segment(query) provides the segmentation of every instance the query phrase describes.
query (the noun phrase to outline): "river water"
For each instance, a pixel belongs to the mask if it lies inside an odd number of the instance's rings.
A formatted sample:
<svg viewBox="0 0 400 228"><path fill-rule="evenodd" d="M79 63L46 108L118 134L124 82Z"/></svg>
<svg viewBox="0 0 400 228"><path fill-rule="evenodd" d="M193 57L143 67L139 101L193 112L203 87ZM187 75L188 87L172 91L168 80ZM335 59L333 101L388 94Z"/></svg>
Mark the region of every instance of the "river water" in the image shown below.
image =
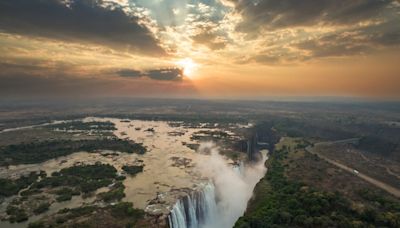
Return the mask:
<svg viewBox="0 0 400 228"><path fill-rule="evenodd" d="M126 197L124 201L132 202L136 208L144 209L147 213L158 215L162 214L167 215L176 208L177 202L192 193L207 190L207 200L214 203L220 220L207 218L196 226L189 226L185 221L186 227L231 227L238 217L242 215L251 196L254 186L265 173L266 169L263 165L263 161L255 166L232 167L232 161L220 156L216 145L203 143L198 153L186 146L186 144L194 144L199 142L190 138L197 132L222 130L216 126L211 128L201 127L189 127L176 122L134 120L123 120L115 118L104 118L88 117L82 121L108 121L115 124L116 129L113 133L119 138L141 143L149 150L144 155L120 153L104 156L100 153L78 152L70 155L49 160L40 164L19 165L6 168L0 166L0 177L14 177L33 171L45 170L48 175L63 168L81 164L93 164L97 162L112 164L121 174L123 165L144 165L144 171L133 177L128 177L124 181ZM91 203L96 197L83 199L79 196L67 202L53 204L45 215L54 213L63 208L69 208L78 207L85 203ZM5 222L0 222L0 227L26 227L27 223L13 224ZM35 221L44 215L32 217L28 222ZM202 153L205 147L210 147L211 153ZM6 202L0 205L0 211L5 210ZM206 205L206 207L214 208L214 205ZM227 132L232 136L232 132Z"/></svg>

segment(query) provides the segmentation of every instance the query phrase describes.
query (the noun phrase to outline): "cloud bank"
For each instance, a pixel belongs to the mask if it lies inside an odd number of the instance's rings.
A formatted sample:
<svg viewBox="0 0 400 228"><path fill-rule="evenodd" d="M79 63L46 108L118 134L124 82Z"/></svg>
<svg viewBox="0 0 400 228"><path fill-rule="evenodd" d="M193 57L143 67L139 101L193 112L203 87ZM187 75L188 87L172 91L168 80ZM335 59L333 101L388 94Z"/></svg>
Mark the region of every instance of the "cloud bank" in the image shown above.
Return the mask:
<svg viewBox="0 0 400 228"><path fill-rule="evenodd" d="M169 81L179 81L183 79L183 70L180 68L174 67L170 67L172 68L168 68L154 69L145 71L141 71L130 69L126 69L120 70L116 72L119 76L129 78L139 78L146 77L154 80Z"/></svg>
<svg viewBox="0 0 400 228"><path fill-rule="evenodd" d="M0 2L0 30L4 32L19 34L24 36L41 37L60 40L67 42L76 42L101 45L120 50L131 52L138 52L150 55L164 55L165 51L161 47L159 42L148 28L140 23L140 19L136 16L132 15L128 15L117 4L112 7L102 6L103 0L72 0L68 1L54 0L4 0Z"/></svg>

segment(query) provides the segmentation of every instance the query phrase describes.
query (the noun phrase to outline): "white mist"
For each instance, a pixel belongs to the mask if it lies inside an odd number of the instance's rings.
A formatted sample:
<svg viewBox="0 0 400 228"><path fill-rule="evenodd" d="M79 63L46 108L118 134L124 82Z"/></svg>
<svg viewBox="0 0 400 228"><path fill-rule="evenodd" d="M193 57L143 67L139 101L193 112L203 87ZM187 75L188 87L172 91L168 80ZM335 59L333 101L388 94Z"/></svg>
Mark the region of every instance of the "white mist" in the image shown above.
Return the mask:
<svg viewBox="0 0 400 228"><path fill-rule="evenodd" d="M215 186L215 190L217 211L215 216L210 217L209 221L204 221L203 228L232 228L239 217L243 215L247 207L247 203L252 196L254 187L265 174L267 170L264 164L267 158L266 153L263 154L263 158L255 164L241 166L239 171L228 164L226 158L219 154L218 148L212 143L202 143L199 148L199 153L209 153L210 155L199 161L197 167L202 175L212 180Z"/></svg>

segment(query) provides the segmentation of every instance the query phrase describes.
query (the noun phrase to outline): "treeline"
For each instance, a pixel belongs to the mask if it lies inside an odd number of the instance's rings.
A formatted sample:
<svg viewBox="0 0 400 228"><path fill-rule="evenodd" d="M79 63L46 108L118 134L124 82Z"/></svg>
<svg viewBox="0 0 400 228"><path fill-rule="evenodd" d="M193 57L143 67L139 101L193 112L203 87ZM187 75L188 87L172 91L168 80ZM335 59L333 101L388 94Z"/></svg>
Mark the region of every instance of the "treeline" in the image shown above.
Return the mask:
<svg viewBox="0 0 400 228"><path fill-rule="evenodd" d="M73 122L69 122L54 124L46 126L49 128L62 130L66 131L70 130L74 130L85 131L89 130L106 131L112 131L116 130L115 125L114 123L110 122L105 122L95 121L89 122L75 121L71 121Z"/></svg>
<svg viewBox="0 0 400 228"><path fill-rule="evenodd" d="M400 227L400 204L389 200L385 199L385 206L377 207L369 207L361 211L355 210L351 207L351 202L338 193L334 193L326 192L314 189L299 182L288 180L284 173L285 169L281 162L287 154L287 150L278 150L273 153L269 159L269 168L267 173L263 180L256 186L255 199L250 202L246 214L236 222L235 227L239 228L278 227L384 227Z"/></svg>
<svg viewBox="0 0 400 228"><path fill-rule="evenodd" d="M312 138L324 141L333 141L351 138L361 138L358 148L369 152L400 161L400 128L398 128L379 122L368 121L364 119L358 119L352 116L342 115L334 115L323 113L316 113L312 114L299 114L292 117L286 116L270 116L267 121L258 125L261 127L270 125L279 132L290 137L297 137Z"/></svg>
<svg viewBox="0 0 400 228"><path fill-rule="evenodd" d="M29 175L25 176L21 176L20 178L16 179L15 180L11 179L0 178L0 197L8 197L16 194L21 190L28 187L29 186L37 180L39 176L43 176L42 177L46 176L46 174L42 172L41 173L31 172Z"/></svg>
<svg viewBox="0 0 400 228"><path fill-rule="evenodd" d="M75 166L63 169L58 172L54 172L51 177L46 177L35 183L30 187L30 190L35 189L41 189L47 187L53 188L58 187L66 187L64 186L74 188L70 190L65 189L59 190L61 192L56 192L56 194L67 196L73 196L75 192L73 189L76 189L80 192L84 193L88 193L96 190L99 188L107 186L113 183L113 182L117 177L117 170L113 166L106 164L97 163L92 165Z"/></svg>
<svg viewBox="0 0 400 228"><path fill-rule="evenodd" d="M104 139L88 140L52 140L18 144L5 146L0 148L0 166L24 164L33 164L43 162L47 160L71 154L75 152L83 151L90 152L95 152L99 150L110 150L131 153L145 154L146 148L141 144L119 139L114 139L102 138Z"/></svg>

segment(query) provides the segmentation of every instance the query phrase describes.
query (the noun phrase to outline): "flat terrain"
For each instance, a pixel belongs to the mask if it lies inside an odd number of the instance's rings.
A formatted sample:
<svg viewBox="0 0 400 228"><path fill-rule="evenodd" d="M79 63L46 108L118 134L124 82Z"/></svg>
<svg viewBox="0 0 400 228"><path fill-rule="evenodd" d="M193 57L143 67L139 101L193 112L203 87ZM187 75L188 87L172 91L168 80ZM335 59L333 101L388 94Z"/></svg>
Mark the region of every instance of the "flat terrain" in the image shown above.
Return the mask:
<svg viewBox="0 0 400 228"><path fill-rule="evenodd" d="M307 142L300 138L290 138L284 137L276 146L275 150L267 162L268 171L264 179L257 184L253 199L249 204L245 215L236 223L235 227L269 227L274 225L294 227L298 226L303 227L338 227L358 226L362 227L370 225L396 227L400 224L400 218L398 214L400 207L400 200L356 174L346 167L336 164L306 150Z"/></svg>

